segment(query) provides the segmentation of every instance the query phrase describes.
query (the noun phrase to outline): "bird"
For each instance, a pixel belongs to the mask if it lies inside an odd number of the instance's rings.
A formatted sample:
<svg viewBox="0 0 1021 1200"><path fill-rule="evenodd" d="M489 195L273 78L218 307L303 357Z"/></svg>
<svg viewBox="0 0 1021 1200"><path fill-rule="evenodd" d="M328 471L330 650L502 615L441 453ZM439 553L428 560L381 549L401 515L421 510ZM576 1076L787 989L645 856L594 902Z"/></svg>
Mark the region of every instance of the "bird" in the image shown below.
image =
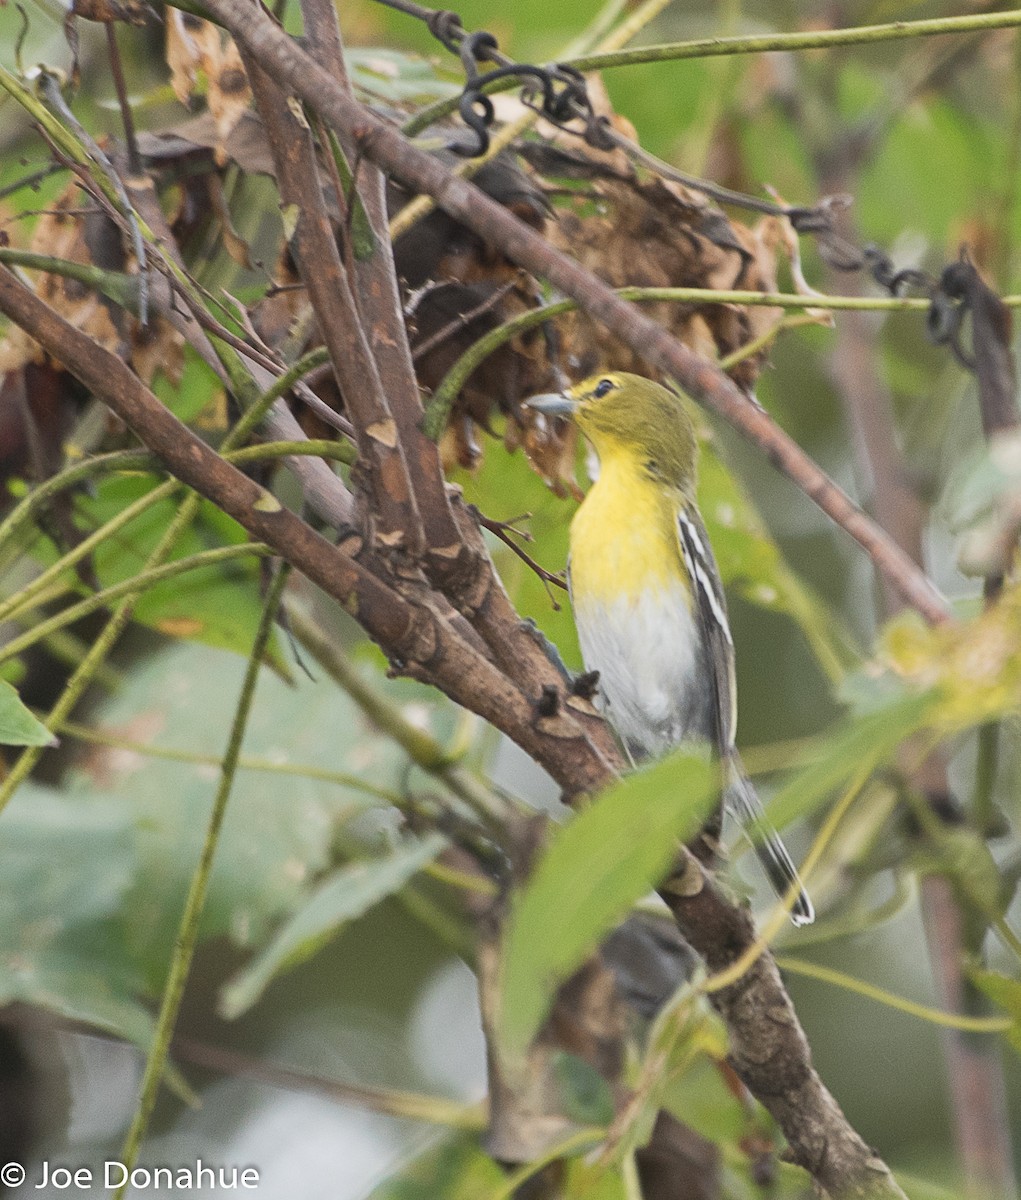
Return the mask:
<svg viewBox="0 0 1021 1200"><path fill-rule="evenodd" d="M735 655L723 589L707 532L696 503L698 445L694 427L680 396L652 380L622 371L594 375L565 391L531 397L527 406L550 417L572 417L599 459L596 478L572 519L569 536L568 584L585 671L598 673L599 702L633 764L655 758L684 742L708 743L722 766L722 806L732 811L747 830L772 887L781 899L793 896L789 915L796 926L812 923L815 911L787 849L767 819L736 748ZM704 832L717 834L720 818Z"/></svg>

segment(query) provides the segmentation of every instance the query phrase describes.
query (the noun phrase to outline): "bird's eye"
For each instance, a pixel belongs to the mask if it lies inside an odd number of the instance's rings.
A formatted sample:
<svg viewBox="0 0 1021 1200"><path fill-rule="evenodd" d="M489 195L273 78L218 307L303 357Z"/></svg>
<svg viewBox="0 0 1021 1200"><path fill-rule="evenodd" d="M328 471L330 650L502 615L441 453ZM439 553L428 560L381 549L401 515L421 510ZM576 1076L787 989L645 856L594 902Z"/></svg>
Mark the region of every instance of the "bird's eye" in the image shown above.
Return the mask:
<svg viewBox="0 0 1021 1200"><path fill-rule="evenodd" d="M608 378L604 378L598 382L593 392L593 396L598 399L606 396L615 386L612 380Z"/></svg>

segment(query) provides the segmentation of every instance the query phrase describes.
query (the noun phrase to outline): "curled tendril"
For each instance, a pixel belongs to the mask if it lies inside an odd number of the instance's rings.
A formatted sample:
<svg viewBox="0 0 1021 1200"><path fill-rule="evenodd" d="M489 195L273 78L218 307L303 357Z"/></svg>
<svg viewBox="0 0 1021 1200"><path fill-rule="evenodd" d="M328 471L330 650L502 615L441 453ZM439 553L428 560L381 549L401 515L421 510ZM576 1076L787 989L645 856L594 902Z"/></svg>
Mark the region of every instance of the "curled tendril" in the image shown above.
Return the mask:
<svg viewBox="0 0 1021 1200"><path fill-rule="evenodd" d="M487 31L482 30L464 34L457 51L465 72L468 85L474 84L479 79L478 63L484 61L498 61L494 56L498 49L497 39Z"/></svg>
<svg viewBox="0 0 1021 1200"><path fill-rule="evenodd" d="M463 28L460 16L455 12L448 10L434 10L427 18L426 23L431 35L435 38L449 51L454 54L459 54L459 42L463 34Z"/></svg>
<svg viewBox="0 0 1021 1200"><path fill-rule="evenodd" d="M483 74L478 73L477 62L496 57L497 42L489 33L478 33L465 36L459 47L459 55L465 67L467 79L459 104L459 112L465 123L477 135L475 144L454 143L450 148L463 157L476 157L486 153L489 146L489 130L495 115L492 103L483 92L487 85L504 78L520 79L524 87L523 102L559 127L579 117L586 122L585 136L605 149L607 144L588 97L584 77L572 68L556 65L548 67L515 63L499 66ZM533 100L537 94L541 97L538 103Z"/></svg>
<svg viewBox="0 0 1021 1200"><path fill-rule="evenodd" d="M933 281L926 273L914 268L907 268L895 271L893 263L888 254L876 245L870 243L866 245L863 251L864 264L869 270L875 282L896 297L904 296L909 289L920 289L930 294L933 290Z"/></svg>
<svg viewBox="0 0 1021 1200"><path fill-rule="evenodd" d="M972 286L975 270L966 249L962 249L959 260L946 266L941 273L938 283L933 290L926 323L927 334L936 345L948 345L956 359L967 370L975 372L977 365L975 357L962 344L961 335L965 319L971 307Z"/></svg>

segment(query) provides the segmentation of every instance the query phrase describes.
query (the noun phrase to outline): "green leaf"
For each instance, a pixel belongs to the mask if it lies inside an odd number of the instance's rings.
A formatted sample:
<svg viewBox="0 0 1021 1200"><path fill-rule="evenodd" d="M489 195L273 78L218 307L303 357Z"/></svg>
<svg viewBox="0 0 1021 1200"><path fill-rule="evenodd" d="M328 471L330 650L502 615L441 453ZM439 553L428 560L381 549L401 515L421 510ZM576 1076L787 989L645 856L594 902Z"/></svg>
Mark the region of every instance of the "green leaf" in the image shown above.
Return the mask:
<svg viewBox="0 0 1021 1200"><path fill-rule="evenodd" d="M14 1000L32 1004L148 1045L152 1021L142 1001L160 993L189 881L196 865L218 773L208 762L151 760L138 750L95 748L70 771L63 794L27 781L4 812L0 860L6 912L0 926L0 1007ZM265 671L259 683L244 755L344 773L351 783L246 768L238 772L200 930L203 939L228 938L237 946L259 949L270 931L306 902L314 882L333 866L350 817L381 801L357 789L359 778L381 789L395 789L406 779L407 761L402 752L370 725L351 701L326 679L288 687L275 673ZM121 689L100 702L93 717L100 730L161 750L220 756L245 665L240 658L184 643L169 643L157 654L138 660ZM389 693L416 720L427 720L435 736L447 738L452 720L449 706L420 685L400 682ZM351 836L346 851L353 856L364 853L362 840Z"/></svg>
<svg viewBox="0 0 1021 1200"><path fill-rule="evenodd" d="M7 745L42 746L52 746L57 744L57 740L48 728L40 722L22 702L15 688L4 680L0 680L0 744Z"/></svg>
<svg viewBox="0 0 1021 1200"><path fill-rule="evenodd" d="M767 813L771 822L781 829L796 819L814 811L857 774L867 762L875 769L890 759L903 739L927 725L938 705L938 696L932 693L910 693L899 685L879 683L873 691L883 698L868 710L847 720L842 728L833 731L822 745L820 754L795 773L767 805Z"/></svg>
<svg viewBox="0 0 1021 1200"><path fill-rule="evenodd" d="M559 1112L579 1125L609 1125L615 1115L613 1093L608 1082L593 1065L573 1054L559 1051L553 1058L552 1073L560 1092Z"/></svg>
<svg viewBox="0 0 1021 1200"><path fill-rule="evenodd" d="M134 851L130 805L118 799L84 806L34 782L24 783L5 810L0 848L0 870L5 896L5 916L0 925L0 1006L18 1001L96 1026L147 1047L151 1032L151 1017L137 999L141 983L118 915L138 865Z"/></svg>
<svg viewBox="0 0 1021 1200"><path fill-rule="evenodd" d="M256 951L277 925L307 901L311 887L336 864L338 853L364 855L363 843L353 838L344 847L337 844L353 816L382 801L356 788L359 779L380 789L397 789L405 778L408 762L402 751L372 727L351 700L326 678L313 682L304 677L292 688L271 671L262 673L245 742L244 755L346 773L352 785L281 772L241 769L233 787L202 921L202 938L227 937L240 948ZM198 858L218 774L215 766L199 763L152 760L133 752L96 750L71 777L70 785L83 813L101 798L117 798L130 805L138 862L123 912L126 935L149 992L158 994L190 879ZM136 665L126 685L101 705L94 718L100 730L118 731L154 747L221 756L245 665L242 659L188 643L168 643L160 653ZM450 706L421 686L404 684L389 688L391 697L443 739L451 726Z"/></svg>
<svg viewBox="0 0 1021 1200"><path fill-rule="evenodd" d="M557 987L570 976L606 932L664 876L680 842L692 837L706 820L718 800L718 770L704 759L680 752L621 780L556 832L548 848L512 907L504 941L498 1013L498 1043L509 1061L522 1057L547 1015Z"/></svg>
<svg viewBox="0 0 1021 1200"><path fill-rule="evenodd" d="M251 1008L275 977L309 959L334 937L345 924L360 916L376 903L397 891L415 874L438 854L446 843L442 836L435 834L421 840L408 841L387 857L355 863L341 869L321 883L306 904L284 923L265 949L223 989L219 1006L222 1016L233 1019Z"/></svg>
<svg viewBox="0 0 1021 1200"><path fill-rule="evenodd" d="M840 679L852 658L851 637L829 605L791 571L753 504L740 483L715 452L701 454L698 499L723 582L727 587L736 587L744 598L761 608L785 614L800 627L830 680Z"/></svg>
<svg viewBox="0 0 1021 1200"><path fill-rule="evenodd" d="M152 389L161 401L184 423L195 425L209 434L211 427L222 429L220 422L226 420L226 407L222 383L209 365L189 346L185 346L183 352L183 364L180 381L169 380L164 373L159 372L153 382ZM217 399L221 401L221 414L219 422L215 411Z"/></svg>
<svg viewBox="0 0 1021 1200"><path fill-rule="evenodd" d="M1006 1038L1015 1050L1021 1053L1021 981L1009 977L995 971L979 968L972 968L968 973L971 980L985 995L1008 1014L1013 1022L1012 1026L1006 1033Z"/></svg>
<svg viewBox="0 0 1021 1200"><path fill-rule="evenodd" d="M591 1162L585 1157L575 1156L566 1160L566 1180L559 1194L565 1200L635 1200L635 1191L629 1187L624 1175L618 1167L609 1167L599 1161Z"/></svg>
<svg viewBox="0 0 1021 1200"><path fill-rule="evenodd" d="M351 49L344 54L353 85L373 96L393 102L420 101L424 102L442 99L458 94L463 85L449 77L440 76L431 62L422 56L382 47Z"/></svg>
<svg viewBox="0 0 1021 1200"><path fill-rule="evenodd" d="M444 1139L438 1144L431 1145L421 1156L401 1170L400 1175L385 1181L372 1191L367 1200L473 1200L494 1195L506 1180L506 1175L499 1165L482 1150L477 1135L461 1133Z"/></svg>
<svg viewBox="0 0 1021 1200"><path fill-rule="evenodd" d="M147 590L135 604L133 619L171 637L195 641L248 656L261 613L259 565L253 557L185 573ZM97 548L92 559L101 586L109 587L130 578L143 569L147 559L177 511L180 497L159 502ZM76 495L76 522L89 533L150 491L160 482L150 475L105 476L99 483L95 495ZM203 501L194 524L177 539L169 562L216 546L240 544L249 539L243 528L209 502ZM51 542L39 541L34 549L47 565L56 560ZM268 659L273 665L281 660L275 638ZM73 586L82 587L74 574L66 574Z"/></svg>

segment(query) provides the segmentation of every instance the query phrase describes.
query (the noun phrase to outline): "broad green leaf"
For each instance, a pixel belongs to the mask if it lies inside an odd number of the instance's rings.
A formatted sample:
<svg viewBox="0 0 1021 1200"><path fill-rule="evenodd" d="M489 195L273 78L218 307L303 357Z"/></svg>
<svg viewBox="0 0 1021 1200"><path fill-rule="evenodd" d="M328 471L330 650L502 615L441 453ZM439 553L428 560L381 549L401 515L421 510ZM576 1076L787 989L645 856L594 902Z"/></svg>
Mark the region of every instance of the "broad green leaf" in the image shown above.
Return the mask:
<svg viewBox="0 0 1021 1200"><path fill-rule="evenodd" d="M718 774L713 764L685 753L677 753L615 784L558 830L511 908L503 947L501 984L498 1002L498 1039L504 1055L511 1061L523 1055L547 1015L557 987L569 977L608 930L661 879L677 850L678 843L695 835L718 800Z"/></svg>
<svg viewBox="0 0 1021 1200"><path fill-rule="evenodd" d="M325 677L312 682L303 675L290 687L272 671L261 673L242 755L343 773L350 783L260 770L240 769L232 791L203 916L201 937L227 936L242 949L258 950L273 929L305 902L319 878L334 867L349 820L382 800L359 789L358 782L391 791L401 786L408 766L404 753L376 730L349 699ZM103 797L129 802L138 862L123 911L126 936L150 993L161 985L185 895L198 858L219 773L209 763L150 759L137 752L92 752L68 783L83 814ZM127 685L100 706L93 717L98 728L153 746L219 758L223 752L245 665L241 658L188 643L170 643L155 656L136 664ZM429 725L443 739L451 726L450 706L422 686L403 683L387 690L406 715ZM345 851L356 858L365 852L362 841L352 837Z"/></svg>
<svg viewBox="0 0 1021 1200"><path fill-rule="evenodd" d="M641 1089L635 1091L628 1106L626 1120L615 1124L612 1160L619 1163L650 1140L658 1116L679 1084L701 1066L709 1064L714 1074L728 1054L728 1038L725 1025L706 998L698 995L688 984L656 1013L635 1074L643 1083ZM739 1112L747 1113L725 1085L722 1090L728 1094Z"/></svg>
<svg viewBox="0 0 1021 1200"><path fill-rule="evenodd" d="M792 572L741 484L715 452L702 452L699 471L699 506L706 524L723 583L738 589L743 597L759 607L787 615L800 627L829 678L839 680L852 658L850 636L830 607Z"/></svg>
<svg viewBox="0 0 1021 1200"><path fill-rule="evenodd" d="M496 1192L506 1181L506 1173L491 1157L484 1153L477 1135L462 1133L442 1140L438 1145L433 1145L419 1157L403 1168L399 1175L380 1184L366 1200L484 1200Z"/></svg>
<svg viewBox="0 0 1021 1200"><path fill-rule="evenodd" d="M609 1125L614 1117L614 1097L610 1085L594 1066L576 1055L563 1051L556 1054L551 1065L552 1074L560 1093L559 1112L577 1125Z"/></svg>
<svg viewBox="0 0 1021 1200"><path fill-rule="evenodd" d="M131 953L119 915L138 865L133 836L133 817L128 804L118 799L82 805L31 781L21 786L3 814L3 835L0 841L0 872L5 896L4 918L0 925L0 1006L18 1001L88 1023L147 1047L151 1031L151 1018L137 998L142 982Z"/></svg>
<svg viewBox="0 0 1021 1200"><path fill-rule="evenodd" d="M566 1161L566 1177L560 1194L564 1200L636 1200L635 1193L628 1185L619 1167L609 1167L597 1161L592 1163L587 1157L575 1156Z"/></svg>
<svg viewBox="0 0 1021 1200"><path fill-rule="evenodd" d="M911 861L920 872L944 876L952 886L963 909L981 914L988 919L1002 916L1010 900L1010 893L987 842L981 834L965 825L957 827L933 819L926 827L926 837L913 851Z"/></svg>
<svg viewBox="0 0 1021 1200"><path fill-rule="evenodd" d="M396 103L410 101L429 102L457 95L464 85L451 77L442 77L432 62L418 55L382 47L352 49L346 52L345 57L354 86L374 97Z"/></svg>
<svg viewBox="0 0 1021 1200"><path fill-rule="evenodd" d="M7 745L50 746L55 745L57 740L48 728L41 723L23 703L15 688L4 680L0 680L0 744Z"/></svg>
<svg viewBox="0 0 1021 1200"><path fill-rule="evenodd" d="M435 834L421 840L408 841L386 857L361 861L342 868L321 882L304 906L286 921L262 952L223 989L219 1006L222 1016L233 1019L251 1008L275 977L310 958L335 936L345 924L360 916L372 906L397 891L415 874L438 854L445 844L445 839Z"/></svg>
<svg viewBox="0 0 1021 1200"><path fill-rule="evenodd" d="M1013 1023L1006 1035L1007 1039L1016 1051L1021 1052L1021 981L1009 977L995 971L976 967L969 970L969 978L985 995L1008 1014Z"/></svg>
<svg viewBox="0 0 1021 1200"><path fill-rule="evenodd" d="M187 888L196 865L218 777L215 764L148 758L142 751L96 748L79 759L62 794L26 782L14 797L0 822L0 875L7 900L0 932L0 1004L21 999L147 1045L151 1017L139 999L157 996L164 979ZM228 937L237 945L257 949L271 930L306 902L316 879L332 867L348 819L380 800L357 790L358 779L385 789L399 786L407 771L405 755L375 731L343 693L325 679L290 687L268 670L259 682L243 754L347 774L349 783L250 769L239 770L224 825L201 927L201 938ZM245 664L241 658L178 642L136 662L122 689L98 705L92 718L100 731L154 748L217 757L222 754ZM448 705L418 685L400 683L390 693L408 717L430 721L435 734L446 737L451 723ZM352 838L349 853L361 854L361 842Z"/></svg>
<svg viewBox="0 0 1021 1200"><path fill-rule="evenodd" d="M183 365L180 381L175 383L159 372L153 382L153 390L162 402L184 423L192 424L206 436L213 431L223 431L227 415L222 383L209 366L189 345L183 350Z"/></svg>
<svg viewBox="0 0 1021 1200"><path fill-rule="evenodd" d="M259 564L253 557L180 575L146 591L135 604L134 619L172 637L194 641L248 655L261 613ZM172 519L182 497L160 501L99 546L91 559L102 587L112 586L139 573ZM135 474L102 478L94 495L76 495L76 522L83 531L91 532L154 488L159 480L151 476ZM218 546L240 544L248 539L243 529L209 502L203 500L196 521L179 537L168 562ZM48 538L37 540L32 551L48 565L57 557ZM278 639L272 639L270 662L280 662ZM80 588L80 581L70 571L67 576L72 586Z"/></svg>

